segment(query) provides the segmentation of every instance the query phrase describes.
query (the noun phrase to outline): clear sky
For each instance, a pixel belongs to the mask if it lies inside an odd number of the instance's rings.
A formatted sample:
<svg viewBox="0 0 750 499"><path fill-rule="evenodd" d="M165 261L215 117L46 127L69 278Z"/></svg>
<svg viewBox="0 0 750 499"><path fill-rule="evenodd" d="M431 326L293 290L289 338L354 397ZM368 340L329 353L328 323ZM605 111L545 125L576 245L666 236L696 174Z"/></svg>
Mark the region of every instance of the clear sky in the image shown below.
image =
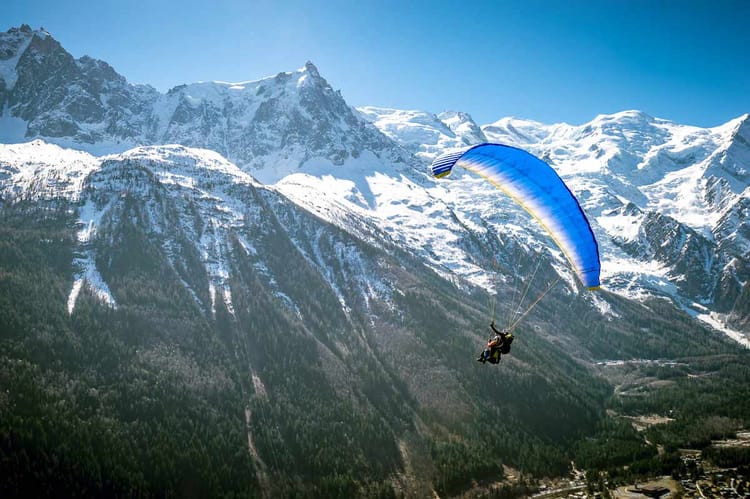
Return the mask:
<svg viewBox="0 0 750 499"><path fill-rule="evenodd" d="M132 83L148 83L163 91L182 83L211 80L232 81L253 80L302 67L309 59L352 106L370 105L430 111L458 110L470 113L479 124L488 124L508 115L551 123L583 124L598 115L632 109L681 123L713 127L750 111L750 0L499 0L491 1L355 0L179 0L2 0L0 31L25 23L36 29L43 26L75 57L86 55L105 60Z"/></svg>

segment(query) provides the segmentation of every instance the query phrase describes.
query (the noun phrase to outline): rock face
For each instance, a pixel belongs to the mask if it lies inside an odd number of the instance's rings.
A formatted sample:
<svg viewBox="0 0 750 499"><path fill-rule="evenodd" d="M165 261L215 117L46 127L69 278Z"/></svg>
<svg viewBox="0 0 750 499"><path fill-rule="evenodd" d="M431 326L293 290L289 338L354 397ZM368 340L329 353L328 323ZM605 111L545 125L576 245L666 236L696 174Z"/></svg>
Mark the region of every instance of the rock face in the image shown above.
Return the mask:
<svg viewBox="0 0 750 499"><path fill-rule="evenodd" d="M113 140L137 141L149 132L152 122L151 107L160 94L150 86L130 85L106 63L86 57L76 60L49 34L24 27L13 29L0 38L1 51L6 57L1 63L4 67L4 85L0 85L0 103L4 109L8 108L10 116L20 118L27 122L26 137L70 138L85 143Z"/></svg>

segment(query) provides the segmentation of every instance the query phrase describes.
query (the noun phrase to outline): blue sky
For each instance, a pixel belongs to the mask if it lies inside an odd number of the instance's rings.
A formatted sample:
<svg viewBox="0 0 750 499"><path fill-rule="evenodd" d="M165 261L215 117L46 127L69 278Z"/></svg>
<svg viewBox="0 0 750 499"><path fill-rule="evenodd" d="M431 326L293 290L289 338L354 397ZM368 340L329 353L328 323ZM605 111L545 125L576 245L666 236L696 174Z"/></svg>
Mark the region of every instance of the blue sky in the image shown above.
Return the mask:
<svg viewBox="0 0 750 499"><path fill-rule="evenodd" d="M3 0L1 31L25 23L48 30L75 57L86 55L105 60L132 83L149 83L163 92L178 84L209 80L235 81L252 80L300 68L309 59L352 106L370 105L437 112L450 109L468 112L482 125L510 115L550 123L582 124L601 114L633 109L685 124L713 127L750 111L750 1L740 0L521 0L517 1L303 0L253 1L249 0L179 1L153 0Z"/></svg>

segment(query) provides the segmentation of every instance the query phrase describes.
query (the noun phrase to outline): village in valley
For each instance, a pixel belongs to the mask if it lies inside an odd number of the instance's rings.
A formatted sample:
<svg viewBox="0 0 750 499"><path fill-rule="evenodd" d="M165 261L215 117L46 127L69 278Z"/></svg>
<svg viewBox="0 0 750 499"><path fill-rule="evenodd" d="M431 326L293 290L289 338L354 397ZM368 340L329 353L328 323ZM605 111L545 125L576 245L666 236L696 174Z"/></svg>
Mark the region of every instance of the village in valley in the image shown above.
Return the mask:
<svg viewBox="0 0 750 499"><path fill-rule="evenodd" d="M568 480L541 484L537 493L531 496L535 499L585 498L638 499L652 498L665 499L743 499L750 498L750 465L722 467L704 458L700 450L680 449L680 467L673 472L672 476L646 478L624 485L610 483L604 473L595 479L574 467ZM736 438L713 442L712 446L716 448L750 449L750 430L737 433Z"/></svg>

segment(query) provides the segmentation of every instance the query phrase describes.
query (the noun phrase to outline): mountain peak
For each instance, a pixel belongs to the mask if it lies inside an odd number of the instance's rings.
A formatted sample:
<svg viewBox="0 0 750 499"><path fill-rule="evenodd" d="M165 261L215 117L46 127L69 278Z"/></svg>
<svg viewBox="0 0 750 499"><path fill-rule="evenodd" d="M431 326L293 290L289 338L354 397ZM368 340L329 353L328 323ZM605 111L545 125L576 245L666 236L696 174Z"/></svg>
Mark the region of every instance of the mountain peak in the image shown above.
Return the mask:
<svg viewBox="0 0 750 499"><path fill-rule="evenodd" d="M320 77L320 74L317 68L311 61L307 61L302 69L304 71L315 77Z"/></svg>
<svg viewBox="0 0 750 499"><path fill-rule="evenodd" d="M0 33L0 64L7 61L5 69L0 66L0 79L3 79L6 74L15 68L16 59L25 49L33 35L33 31L28 25L24 24L19 28L12 28L4 33ZM10 65L14 66L11 69Z"/></svg>
<svg viewBox="0 0 750 499"><path fill-rule="evenodd" d="M455 111L444 111L437 116L444 123L462 140L465 145L470 145L485 142L487 142L487 138L473 119L471 115L465 112Z"/></svg>
<svg viewBox="0 0 750 499"><path fill-rule="evenodd" d="M599 114L591 123L612 123L634 125L647 125L654 122L655 118L642 111L636 110L627 110L611 114Z"/></svg>
<svg viewBox="0 0 750 499"><path fill-rule="evenodd" d="M442 120L450 119L453 118L457 118L463 120L473 120L470 114L465 112L459 111L447 110L438 114L438 117Z"/></svg>
<svg viewBox="0 0 750 499"><path fill-rule="evenodd" d="M19 74L17 67L26 52L30 50L34 53L42 57L51 52L59 52L61 48L58 42L42 28L34 31L29 25L24 24L17 28L12 28L4 33L0 33L0 88L9 91L13 89L18 79ZM2 101L0 97L0 108L2 108Z"/></svg>
<svg viewBox="0 0 750 499"><path fill-rule="evenodd" d="M27 24L23 24L18 27L13 27L6 31L4 34L0 33L0 37L2 35L13 37L31 38L35 35L43 39L51 36L49 32L48 32L42 27L36 30Z"/></svg>

